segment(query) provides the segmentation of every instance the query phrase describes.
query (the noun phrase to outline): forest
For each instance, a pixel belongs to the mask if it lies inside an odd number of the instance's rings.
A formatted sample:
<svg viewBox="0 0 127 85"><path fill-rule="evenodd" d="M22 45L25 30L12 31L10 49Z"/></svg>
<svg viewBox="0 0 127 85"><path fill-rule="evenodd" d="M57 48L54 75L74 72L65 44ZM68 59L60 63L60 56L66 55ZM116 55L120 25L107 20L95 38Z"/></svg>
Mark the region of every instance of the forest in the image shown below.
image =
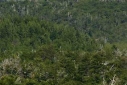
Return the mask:
<svg viewBox="0 0 127 85"><path fill-rule="evenodd" d="M127 83L127 21L127 0L0 0L0 85L126 85Z"/></svg>

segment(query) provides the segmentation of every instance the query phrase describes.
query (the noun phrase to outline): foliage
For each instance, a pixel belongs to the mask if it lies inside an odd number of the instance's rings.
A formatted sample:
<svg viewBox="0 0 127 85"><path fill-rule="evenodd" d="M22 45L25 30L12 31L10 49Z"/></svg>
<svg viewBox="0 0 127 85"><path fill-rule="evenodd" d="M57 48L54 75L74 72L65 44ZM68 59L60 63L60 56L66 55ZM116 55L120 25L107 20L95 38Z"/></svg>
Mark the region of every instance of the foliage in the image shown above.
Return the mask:
<svg viewBox="0 0 127 85"><path fill-rule="evenodd" d="M127 85L127 53L126 46L127 48L126 40L127 34L126 36L127 29L126 31L127 16L126 12L127 4L126 0L36 0L31 1L27 0L23 1L6 1L2 0L0 3L0 85Z"/></svg>

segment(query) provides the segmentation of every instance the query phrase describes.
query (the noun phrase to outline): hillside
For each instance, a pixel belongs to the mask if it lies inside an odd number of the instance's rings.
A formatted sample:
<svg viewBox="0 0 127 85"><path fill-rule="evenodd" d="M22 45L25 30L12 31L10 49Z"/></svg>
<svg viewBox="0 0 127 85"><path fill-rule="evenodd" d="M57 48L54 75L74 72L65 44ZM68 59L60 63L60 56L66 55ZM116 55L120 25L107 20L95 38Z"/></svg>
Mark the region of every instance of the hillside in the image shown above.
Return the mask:
<svg viewBox="0 0 127 85"><path fill-rule="evenodd" d="M95 38L100 39L106 39L110 42L114 42L125 41L127 37L126 33L127 31L125 28L127 27L126 24L127 20L127 4L125 0L125 2L119 1L107 1L89 0L81 0L77 1L71 0L67 1L65 0L61 1L55 0L49 0L45 1L41 0L43 1L33 2L26 1L18 2L6 2L0 3L1 9L0 7L1 13L1 17L7 16L11 16L10 17L15 15L24 16L34 16L39 18L39 19L51 21L58 23L67 24L77 29L84 29L86 33Z"/></svg>
<svg viewBox="0 0 127 85"><path fill-rule="evenodd" d="M127 29L127 0L27 0L21 1L15 0L2 0L0 3L0 85L126 85L127 83L127 47Z"/></svg>

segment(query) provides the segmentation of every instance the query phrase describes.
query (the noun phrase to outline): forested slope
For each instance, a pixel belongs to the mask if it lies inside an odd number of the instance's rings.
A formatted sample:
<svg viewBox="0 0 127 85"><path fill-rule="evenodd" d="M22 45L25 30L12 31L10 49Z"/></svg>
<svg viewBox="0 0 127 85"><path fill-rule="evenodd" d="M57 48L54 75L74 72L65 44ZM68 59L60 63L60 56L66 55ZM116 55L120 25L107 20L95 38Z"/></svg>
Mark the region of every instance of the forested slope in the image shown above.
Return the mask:
<svg viewBox="0 0 127 85"><path fill-rule="evenodd" d="M127 4L126 0L34 0L16 1L11 0L7 1L2 0L0 3L0 85L126 85L127 83L127 46L126 42L127 34Z"/></svg>
<svg viewBox="0 0 127 85"><path fill-rule="evenodd" d="M126 1L118 0L99 1L100 0L59 0L61 1L55 0L50 0L44 1L46 0L42 0L37 2L33 1L29 2L30 1L23 1L11 2L13 1L5 2L1 2L0 5L1 14L0 12L1 17L5 17L10 16L10 17L15 15L24 16L28 15L37 17L42 20L46 20L51 21L58 23L67 24L77 29L83 29L91 36L98 39L106 38L109 42L114 42L122 40L122 41L126 39L127 37L126 33L127 31L125 28L127 27L126 25L127 19L127 5Z"/></svg>

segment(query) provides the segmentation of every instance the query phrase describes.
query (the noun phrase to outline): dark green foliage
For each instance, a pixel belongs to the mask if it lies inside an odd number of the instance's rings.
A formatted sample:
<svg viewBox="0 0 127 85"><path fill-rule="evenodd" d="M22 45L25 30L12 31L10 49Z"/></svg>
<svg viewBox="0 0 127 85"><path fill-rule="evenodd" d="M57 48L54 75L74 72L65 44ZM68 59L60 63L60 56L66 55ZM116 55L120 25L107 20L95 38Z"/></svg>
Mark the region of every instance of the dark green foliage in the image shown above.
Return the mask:
<svg viewBox="0 0 127 85"><path fill-rule="evenodd" d="M2 77L0 81L0 84L3 85L11 85L9 84L13 85L17 85L15 83L15 77L12 75L5 76L7 75L3 76Z"/></svg>
<svg viewBox="0 0 127 85"><path fill-rule="evenodd" d="M65 25L68 24L69 26L73 26L76 29L83 29L89 36L102 40L105 38L108 39L109 42L119 42L120 40L125 41L126 41L125 39L127 35L126 34L127 30L123 28L126 28L127 16L127 9L126 11L127 6L127 2L122 0L109 0L105 1L97 0L79 0L81 1L75 0L71 0L67 1L67 0L62 1L54 0L40 0L37 2L31 2L24 0L26 1L16 2L2 2L0 3L1 9L0 7L1 12L0 16L3 17L10 17L17 16L26 17L31 16L36 17L42 20L47 20L52 22L61 23ZM19 19L18 19L13 22L19 22ZM53 34L52 39L54 39L55 35L54 36Z"/></svg>
<svg viewBox="0 0 127 85"><path fill-rule="evenodd" d="M0 4L0 85L127 85L127 52L126 50L127 46L126 42L127 32L126 28L127 26L127 4L126 0L64 0L46 0L30 1L27 0L23 1L1 1Z"/></svg>

